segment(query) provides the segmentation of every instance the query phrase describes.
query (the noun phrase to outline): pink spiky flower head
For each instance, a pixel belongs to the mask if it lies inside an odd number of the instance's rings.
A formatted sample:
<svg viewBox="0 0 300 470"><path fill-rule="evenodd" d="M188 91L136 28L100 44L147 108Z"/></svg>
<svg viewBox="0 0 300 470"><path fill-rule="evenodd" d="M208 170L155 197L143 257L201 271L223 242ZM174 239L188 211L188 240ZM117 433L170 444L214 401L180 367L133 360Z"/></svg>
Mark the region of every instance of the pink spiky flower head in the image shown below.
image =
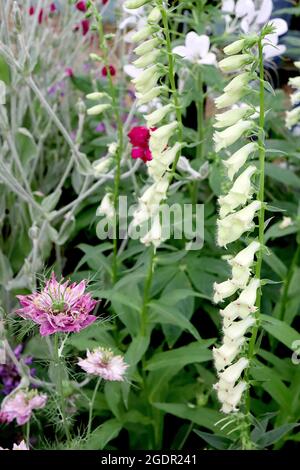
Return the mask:
<svg viewBox="0 0 300 470"><path fill-rule="evenodd" d="M65 332L63 333L78 332L88 326L96 320L96 316L90 314L97 302L91 298L90 293L85 293L86 285L86 281L82 281L78 284L74 283L69 285L69 281L62 283L57 281L53 272L51 278L46 284L44 288L41 292L35 292L29 295L21 295L17 296L22 307L15 312L25 319L29 319L40 325L40 335L45 336L58 332Z"/></svg>
<svg viewBox="0 0 300 470"><path fill-rule="evenodd" d="M8 396L4 399L1 405L0 416L0 422L5 423L10 423L15 419L18 425L22 425L29 421L31 417L32 413L34 409L39 409L44 408L47 400L47 395L43 394L39 394L36 390L19 389Z"/></svg>
<svg viewBox="0 0 300 470"><path fill-rule="evenodd" d="M28 451L29 449L26 444L24 440L23 440L18 444L14 443L13 446L12 450L19 450L17 451L23 450L21 451L25 450ZM0 447L0 450L8 450L10 449Z"/></svg>
<svg viewBox="0 0 300 470"><path fill-rule="evenodd" d="M94 349L91 353L88 349L86 359L81 359L78 361L78 365L89 374L95 375L109 381L123 381L125 372L128 367L121 355L114 355L110 349L109 350L101 347Z"/></svg>

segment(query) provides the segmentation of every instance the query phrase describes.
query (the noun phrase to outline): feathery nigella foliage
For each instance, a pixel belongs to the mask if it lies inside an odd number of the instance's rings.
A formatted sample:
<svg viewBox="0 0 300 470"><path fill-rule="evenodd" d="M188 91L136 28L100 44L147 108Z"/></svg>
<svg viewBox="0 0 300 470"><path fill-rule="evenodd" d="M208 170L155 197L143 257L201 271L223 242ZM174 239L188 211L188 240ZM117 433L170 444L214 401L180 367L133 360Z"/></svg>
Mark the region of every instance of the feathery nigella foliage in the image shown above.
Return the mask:
<svg viewBox="0 0 300 470"><path fill-rule="evenodd" d="M264 246L264 161L265 157L264 136L264 93L263 38L272 31L272 26L266 25L259 35L242 38L224 48L224 52L228 56L219 62L219 67L223 72L236 74L225 88L224 93L215 102L218 110L229 106L233 108L216 115L215 129L223 128L215 132L214 137L216 152L229 147L243 139L248 139L224 162L228 178L232 183L228 193L219 197L219 217L217 221L217 244L221 247L227 247L241 238L247 246L236 254L228 257L232 276L226 281L214 284L214 302L219 303L238 294L238 297L231 301L220 311L223 321L223 337L221 346L213 350L214 361L219 380L214 386L222 406L221 409L225 414L237 412L240 405L244 405L245 413L249 412L249 397L246 401L243 397L245 390L249 394L248 369L252 359L257 332L260 309L261 285L260 273ZM250 162L251 155L259 154L259 168ZM256 226L255 220L258 215L259 224L257 237L254 230ZM256 94L260 97L258 106L254 106ZM255 184L255 175L259 175L258 190ZM249 340L249 330L253 334Z"/></svg>

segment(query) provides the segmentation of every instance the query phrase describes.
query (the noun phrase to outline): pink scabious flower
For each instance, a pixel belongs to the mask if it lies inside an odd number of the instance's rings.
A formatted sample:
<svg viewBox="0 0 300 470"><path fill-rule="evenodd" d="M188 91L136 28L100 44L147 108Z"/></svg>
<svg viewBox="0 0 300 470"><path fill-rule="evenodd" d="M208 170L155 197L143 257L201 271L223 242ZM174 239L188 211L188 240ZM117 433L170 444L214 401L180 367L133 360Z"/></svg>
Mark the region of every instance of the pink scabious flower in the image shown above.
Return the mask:
<svg viewBox="0 0 300 470"><path fill-rule="evenodd" d="M96 320L96 316L90 314L97 302L91 298L91 294L85 293L86 285L86 281L82 281L78 284L74 283L69 285L69 281L62 283L57 281L54 273L52 273L51 279L48 280L44 288L41 292L35 292L29 295L21 295L17 296L22 307L15 312L23 318L31 320L40 325L40 335L45 336L58 332L63 332L68 333L73 332L77 332L90 325Z"/></svg>
<svg viewBox="0 0 300 470"><path fill-rule="evenodd" d="M109 0L102 0L102 4L104 5L108 3Z"/></svg>
<svg viewBox="0 0 300 470"><path fill-rule="evenodd" d="M37 390L30 390L30 391L26 389L22 390L21 389L16 392L14 392L5 399L3 401L1 405L0 416L0 422L5 423L11 423L15 419L18 425L22 425L26 423L30 420L32 413L34 409L41 409L45 406L47 399L47 395L43 394L38 394Z"/></svg>
<svg viewBox="0 0 300 470"><path fill-rule="evenodd" d="M113 65L109 65L109 68L110 74L112 77L116 75L116 69ZM105 77L108 75L108 71L106 66L104 66L101 71L102 76Z"/></svg>
<svg viewBox="0 0 300 470"><path fill-rule="evenodd" d="M109 381L123 381L125 372L128 366L124 361L123 357L119 355L115 356L111 350L100 347L95 349L91 353L88 349L86 359L81 359L78 361L78 365L89 374L95 375Z"/></svg>
<svg viewBox="0 0 300 470"><path fill-rule="evenodd" d="M19 444L15 444L14 442L12 450L19 450L17 451L22 450L23 452L23 450L27 451L30 449L28 449L26 444L24 440L22 440ZM10 450L5 448L0 447L0 451L3 450Z"/></svg>
<svg viewBox="0 0 300 470"><path fill-rule="evenodd" d="M22 440L19 444L15 444L14 442L13 447L12 451L13 450L23 451L27 451L29 450L24 440Z"/></svg>
<svg viewBox="0 0 300 470"><path fill-rule="evenodd" d="M34 6L30 6L29 9L29 14L30 16L34 15L35 11L35 10Z"/></svg>
<svg viewBox="0 0 300 470"><path fill-rule="evenodd" d="M132 128L128 135L133 148L131 152L131 156L134 160L139 158L146 162L152 160L152 155L149 148L150 130L143 126L137 126Z"/></svg>
<svg viewBox="0 0 300 470"><path fill-rule="evenodd" d="M88 11L87 10L86 2L84 1L79 1L78 3L77 1L76 7L79 11L84 12Z"/></svg>

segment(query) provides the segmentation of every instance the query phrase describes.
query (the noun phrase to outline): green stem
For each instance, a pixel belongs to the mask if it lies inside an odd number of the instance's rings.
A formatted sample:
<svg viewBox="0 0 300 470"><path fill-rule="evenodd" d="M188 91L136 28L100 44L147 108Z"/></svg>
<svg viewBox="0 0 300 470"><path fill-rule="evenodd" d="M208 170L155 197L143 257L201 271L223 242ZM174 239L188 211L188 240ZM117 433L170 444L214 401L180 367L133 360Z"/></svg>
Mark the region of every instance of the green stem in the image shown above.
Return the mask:
<svg viewBox="0 0 300 470"><path fill-rule="evenodd" d="M141 313L141 332L142 336L146 336L147 324L147 309L149 298L150 291L152 283L153 274L154 262L155 249L153 245L151 245L150 250L150 257L148 270L144 288L144 293L142 306Z"/></svg>
<svg viewBox="0 0 300 470"><path fill-rule="evenodd" d="M201 67L198 67L197 82L197 89L199 94L199 98L196 103L197 113L197 129L199 144L198 142L196 153L196 157L199 162L202 162L203 154L204 127L204 103L203 84L203 80ZM198 188L199 182L194 180L193 187L193 195L192 200L193 204L196 204L198 199Z"/></svg>
<svg viewBox="0 0 300 470"><path fill-rule="evenodd" d="M89 415L87 431L87 438L89 437L91 432L92 421L93 415L92 417L93 411L93 406L94 408L95 399L101 382L101 378L100 376L97 380L97 382L93 392L92 398L89 404Z"/></svg>
<svg viewBox="0 0 300 470"><path fill-rule="evenodd" d="M255 273L255 277L260 280L261 276L261 272L264 247L264 236L265 214L264 196L265 176L265 138L264 127L265 121L264 98L264 75L263 52L262 38L260 38L258 43L259 55L259 74L260 86L259 88L260 104L258 141L259 151L259 170L260 174L259 179L259 189L257 197L257 200L261 202L261 207L258 214L259 226L259 230L258 239L260 244L260 248L257 254L257 260ZM255 346L259 328L260 311L262 294L260 287L257 292L256 305L257 309L255 313L256 323L253 329L249 344L248 355L249 363L252 360L255 354ZM250 391L248 386L246 397L246 409L248 416L250 412ZM248 382L249 371L247 371L245 377Z"/></svg>
<svg viewBox="0 0 300 470"><path fill-rule="evenodd" d="M203 151L204 129L204 101L203 84L203 80L201 67L198 67L197 85L197 89L199 94L199 98L197 102L196 101L197 113L197 127L198 137L199 143L197 147L197 155L196 153L197 159L201 160L203 155Z"/></svg>
<svg viewBox="0 0 300 470"><path fill-rule="evenodd" d="M168 11L163 4L162 0L158 0L158 3L162 17L167 49L168 59L168 74L172 96L175 108L176 115L176 119L178 124L178 142L183 142L183 130L181 113L180 108L179 97L176 85L175 78L174 63L175 65L174 57L172 51L172 46L169 26L168 21ZM177 165L180 155L180 151L179 151L173 163L169 179L170 183L171 183L175 174Z"/></svg>
<svg viewBox="0 0 300 470"><path fill-rule="evenodd" d="M59 406L59 410L62 418L64 431L67 439L68 445L71 441L71 437L67 421L65 407L65 401L63 392L62 371L62 364L61 359L59 355L59 335L55 333L54 342L54 349L53 347L54 355L55 367L57 371L57 387Z"/></svg>
<svg viewBox="0 0 300 470"><path fill-rule="evenodd" d="M25 440L27 448L30 449L30 419L26 424L26 430L25 428L26 435Z"/></svg>
<svg viewBox="0 0 300 470"><path fill-rule="evenodd" d="M118 220L117 216L118 210L118 203L120 183L121 173L121 159L123 148L123 125L119 109L119 103L118 96L116 92L117 89L113 82L112 76L110 71L109 54L109 50L105 36L103 26L102 18L93 1L92 4L93 12L97 22L99 41L99 46L103 54L102 59L107 72L109 91L112 101L112 107L117 126L118 145L115 156L116 162L116 167L114 179L113 201L115 212L116 222L115 220L116 229L113 240L113 250L112 273L112 281L114 284L117 280L118 274L118 265L117 261L118 249L118 241L117 232Z"/></svg>

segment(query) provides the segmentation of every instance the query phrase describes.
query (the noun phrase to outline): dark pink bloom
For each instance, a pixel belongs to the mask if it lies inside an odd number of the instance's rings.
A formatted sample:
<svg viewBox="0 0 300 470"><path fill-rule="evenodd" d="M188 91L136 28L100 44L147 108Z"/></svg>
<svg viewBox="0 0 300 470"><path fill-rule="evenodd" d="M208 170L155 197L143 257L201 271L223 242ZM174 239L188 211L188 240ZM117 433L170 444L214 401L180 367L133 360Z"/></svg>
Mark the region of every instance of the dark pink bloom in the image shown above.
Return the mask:
<svg viewBox="0 0 300 470"><path fill-rule="evenodd" d="M141 158L145 162L152 160L152 155L149 148L150 130L143 126L137 126L132 128L128 135L128 136L133 147L131 154L132 158L135 159ZM153 130L155 129L150 129Z"/></svg>
<svg viewBox="0 0 300 470"><path fill-rule="evenodd" d="M104 5L108 3L109 0L102 0L102 4Z"/></svg>
<svg viewBox="0 0 300 470"><path fill-rule="evenodd" d="M31 320L40 326L40 335L45 336L58 332L77 332L87 327L96 320L96 316L90 314L93 310L97 302L91 298L91 294L85 293L86 283L83 279L79 284L73 283L69 285L69 281L62 283L57 281L53 272L51 278L47 283L41 292L35 292L29 295L21 295L17 296L22 307L15 312L23 318Z"/></svg>
<svg viewBox="0 0 300 470"><path fill-rule="evenodd" d="M10 423L15 419L18 425L22 425L29 421L31 417L33 409L40 409L44 407L46 403L47 399L47 395L43 394L38 394L38 392L34 390L29 391L21 389L14 393L13 393L5 399L3 401L1 405L0 416L0 422L5 423Z"/></svg>
<svg viewBox="0 0 300 470"><path fill-rule="evenodd" d="M88 32L90 27L90 23L88 19L85 19L81 21L82 33L84 37Z"/></svg>
<svg viewBox="0 0 300 470"><path fill-rule="evenodd" d="M38 23L41 24L43 20L43 16L44 12L43 9L40 9L38 16Z"/></svg>
<svg viewBox="0 0 300 470"><path fill-rule="evenodd" d="M35 10L34 6L30 6L29 10L29 14L30 16L34 15L35 11Z"/></svg>
<svg viewBox="0 0 300 470"><path fill-rule="evenodd" d="M114 66L113 65L109 65L109 69L110 73L111 76L115 76L116 74L116 70ZM108 73L107 67L105 65L102 69L101 74L102 72L102 76L106 77Z"/></svg>
<svg viewBox="0 0 300 470"><path fill-rule="evenodd" d="M152 159L152 155L149 149L145 149L141 147L136 147L138 148L133 148L131 152L131 155L133 159L137 159L139 158L143 160L144 162L151 161Z"/></svg>
<svg viewBox="0 0 300 470"><path fill-rule="evenodd" d="M79 1L78 3L77 1L76 7L79 11L84 12L88 11L87 10L86 3L85 1Z"/></svg>
<svg viewBox="0 0 300 470"><path fill-rule="evenodd" d="M65 70L65 75L69 77L73 77L74 75L73 69L69 67L68 66Z"/></svg>
<svg viewBox="0 0 300 470"><path fill-rule="evenodd" d="M55 3L51 3L50 6L50 12L52 13L56 12L57 8Z"/></svg>
<svg viewBox="0 0 300 470"><path fill-rule="evenodd" d="M149 146L150 133L147 127L141 126L137 126L132 128L130 132L128 134L131 144L135 147L137 147L148 148Z"/></svg>

